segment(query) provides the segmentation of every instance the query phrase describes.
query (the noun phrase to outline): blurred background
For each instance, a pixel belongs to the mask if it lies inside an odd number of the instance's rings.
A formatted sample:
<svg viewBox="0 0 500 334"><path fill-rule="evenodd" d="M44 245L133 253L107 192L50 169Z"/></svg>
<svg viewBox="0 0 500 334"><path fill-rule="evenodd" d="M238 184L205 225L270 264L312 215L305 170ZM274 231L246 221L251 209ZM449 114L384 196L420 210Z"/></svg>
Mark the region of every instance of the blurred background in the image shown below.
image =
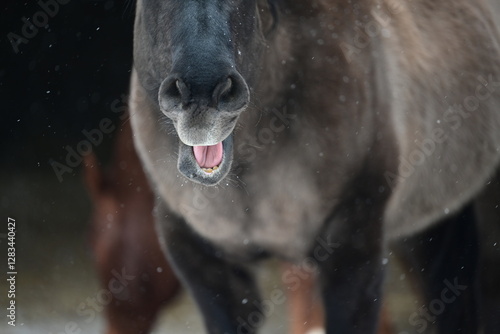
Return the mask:
<svg viewBox="0 0 500 334"><path fill-rule="evenodd" d="M101 127L103 120L111 122L104 137L90 148L105 165L109 158L119 119L123 114L132 60L132 36L134 5L131 0L59 0L56 7L45 8L37 1L2 0L0 16L0 248L0 333L14 334L29 333L55 334L68 333L102 333L104 326L102 307L96 307L93 318L76 311L84 303L89 310L89 300L98 298L100 289L89 244L89 221L91 205L83 183L81 155L73 153L89 148L79 146L86 138L85 132ZM162 320L153 331L159 333L201 333L200 319L186 293L181 293L170 307L162 313ZM16 291L17 320L15 328L7 325L6 312L7 302L7 222L9 217L16 219L16 268L17 272ZM388 280L392 292L392 312L404 314L416 302L404 292L408 289L406 276L395 268ZM285 309L279 309L271 318L264 333L287 333ZM280 283L275 272L263 270L262 276L270 288ZM410 326L403 318L403 326ZM42 4L55 1L41 0Z"/></svg>
<svg viewBox="0 0 500 334"><path fill-rule="evenodd" d="M65 333L74 330L66 325L74 320L83 333L97 333L102 324L99 313L91 324L75 312L77 306L99 291L88 241L88 222L91 206L83 185L81 172L82 164L76 158L73 166L58 175L50 163L54 161L66 165L67 148L77 149L77 144L86 138L82 131L98 128L101 120L107 118L116 123L120 115L111 109L112 101L121 101L121 94L126 94L132 58L132 33L134 6L132 2L123 1L73 0L56 2L57 6L44 7L36 1L20 1L9 0L1 2L0 23L0 139L0 260L1 264L0 301L1 308L0 333ZM16 291L17 316L15 328L7 325L5 308L7 304L7 286L5 278L7 257L7 217L15 218L17 224L16 245L17 274ZM110 132L92 149L104 162L108 158L114 133ZM26 19L37 25L26 23Z"/></svg>

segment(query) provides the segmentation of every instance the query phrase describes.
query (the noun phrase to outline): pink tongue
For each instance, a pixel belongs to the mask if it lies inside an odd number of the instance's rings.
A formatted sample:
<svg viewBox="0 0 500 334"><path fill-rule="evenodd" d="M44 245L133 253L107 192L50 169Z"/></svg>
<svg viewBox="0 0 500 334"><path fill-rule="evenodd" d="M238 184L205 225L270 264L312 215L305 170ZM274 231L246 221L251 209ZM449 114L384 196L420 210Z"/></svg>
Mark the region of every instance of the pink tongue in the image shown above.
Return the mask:
<svg viewBox="0 0 500 334"><path fill-rule="evenodd" d="M212 146L193 146L193 152L196 160L200 167L205 168L211 168L217 166L219 166L222 161L223 151L223 146L221 142L217 144Z"/></svg>

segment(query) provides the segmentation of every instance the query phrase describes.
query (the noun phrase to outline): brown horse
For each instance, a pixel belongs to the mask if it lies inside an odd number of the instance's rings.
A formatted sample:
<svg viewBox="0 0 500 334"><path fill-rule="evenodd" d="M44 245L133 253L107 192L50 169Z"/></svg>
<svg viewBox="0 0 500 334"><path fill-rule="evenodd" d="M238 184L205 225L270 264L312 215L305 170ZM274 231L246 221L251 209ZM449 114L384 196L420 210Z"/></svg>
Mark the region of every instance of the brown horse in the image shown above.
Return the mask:
<svg viewBox="0 0 500 334"><path fill-rule="evenodd" d="M113 272L117 272L134 278L122 283L122 289L116 289L117 293L110 289L113 294L113 300L106 307L106 317L108 324L107 334L127 334L148 333L162 305L172 298L179 287L179 283L160 248L154 225L153 210L154 198L134 149L130 126L127 121L122 127L117 137L111 164L107 170L103 171L94 154L85 157L85 180L94 208L91 220L91 233L90 237L100 281L105 289L114 278Z"/></svg>

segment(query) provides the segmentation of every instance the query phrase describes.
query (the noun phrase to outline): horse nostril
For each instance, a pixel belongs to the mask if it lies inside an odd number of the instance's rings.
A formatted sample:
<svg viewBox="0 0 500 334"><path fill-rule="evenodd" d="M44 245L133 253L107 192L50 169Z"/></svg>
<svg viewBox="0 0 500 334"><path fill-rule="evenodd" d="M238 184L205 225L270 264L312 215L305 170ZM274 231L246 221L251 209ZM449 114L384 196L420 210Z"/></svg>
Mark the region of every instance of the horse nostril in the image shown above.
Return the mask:
<svg viewBox="0 0 500 334"><path fill-rule="evenodd" d="M242 108L248 101L248 90L246 84L242 78L238 75L230 75L230 76L222 80L216 87L213 93L212 99L214 104L217 108L222 109L226 111L235 111Z"/></svg>
<svg viewBox="0 0 500 334"><path fill-rule="evenodd" d="M201 76L182 80L178 74L167 77L162 83L159 90L159 105L162 110L167 113L184 110L188 110L191 105L200 106L201 110L206 107L229 112L237 112L247 105L249 98L249 94L248 87L243 78L239 73L234 72L214 80L209 76Z"/></svg>
<svg viewBox="0 0 500 334"><path fill-rule="evenodd" d="M189 97L190 93L189 89L182 79L174 77L167 78L161 85L159 92L159 102L161 108L167 111L186 103L189 101Z"/></svg>
<svg viewBox="0 0 500 334"><path fill-rule="evenodd" d="M229 93L233 87L233 80L229 77L228 77L223 86L223 91L222 89L221 96L223 96L229 94Z"/></svg>
<svg viewBox="0 0 500 334"><path fill-rule="evenodd" d="M176 80L175 83L177 90L177 92L174 91L174 92L171 93L178 95L179 96L181 96L181 91L182 87L179 80Z"/></svg>
<svg viewBox="0 0 500 334"><path fill-rule="evenodd" d="M228 78L217 85L213 93L212 98L213 101L215 106L219 104L221 99L228 98L233 87L233 82L232 80L229 76Z"/></svg>

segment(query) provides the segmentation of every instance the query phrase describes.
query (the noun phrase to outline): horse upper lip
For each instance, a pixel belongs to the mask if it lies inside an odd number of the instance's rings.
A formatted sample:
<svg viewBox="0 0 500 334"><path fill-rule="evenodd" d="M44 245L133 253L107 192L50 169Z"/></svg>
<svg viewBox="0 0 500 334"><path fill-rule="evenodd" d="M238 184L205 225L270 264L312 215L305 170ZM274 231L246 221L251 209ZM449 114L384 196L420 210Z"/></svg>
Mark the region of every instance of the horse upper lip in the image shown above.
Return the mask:
<svg viewBox="0 0 500 334"><path fill-rule="evenodd" d="M199 124L191 119L185 119L174 121L173 123L179 138L185 145L192 146L211 146L219 144L229 137L234 130L236 125L237 117L230 119L223 117L208 117L201 120Z"/></svg>

